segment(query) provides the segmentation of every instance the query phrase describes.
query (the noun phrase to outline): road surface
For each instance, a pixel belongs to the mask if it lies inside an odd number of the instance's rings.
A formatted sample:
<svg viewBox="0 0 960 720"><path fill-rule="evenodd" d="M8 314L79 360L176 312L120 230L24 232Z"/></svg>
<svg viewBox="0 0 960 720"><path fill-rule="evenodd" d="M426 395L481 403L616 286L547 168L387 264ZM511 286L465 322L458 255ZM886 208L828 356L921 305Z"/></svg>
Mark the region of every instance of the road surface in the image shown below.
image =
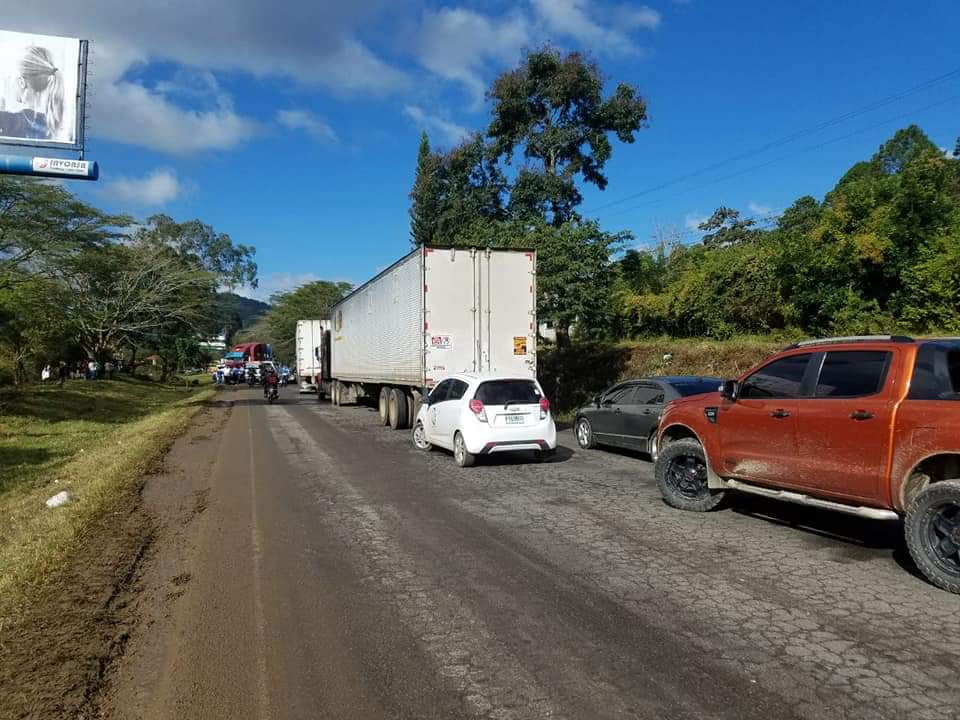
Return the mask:
<svg viewBox="0 0 960 720"><path fill-rule="evenodd" d="M960 598L941 592L917 577L899 541L899 528L750 499L711 514L683 513L663 505L643 457L601 450L579 451L566 431L555 461L541 465L503 460L461 471L446 452L418 453L407 435L378 425L376 413L363 407L335 408L286 389L278 405L265 406L256 390L221 393L231 406L213 411L172 451L166 472L149 483L146 498L165 524L147 566L126 653L114 664L101 706L106 716L122 718L685 718L946 718L960 714Z"/></svg>

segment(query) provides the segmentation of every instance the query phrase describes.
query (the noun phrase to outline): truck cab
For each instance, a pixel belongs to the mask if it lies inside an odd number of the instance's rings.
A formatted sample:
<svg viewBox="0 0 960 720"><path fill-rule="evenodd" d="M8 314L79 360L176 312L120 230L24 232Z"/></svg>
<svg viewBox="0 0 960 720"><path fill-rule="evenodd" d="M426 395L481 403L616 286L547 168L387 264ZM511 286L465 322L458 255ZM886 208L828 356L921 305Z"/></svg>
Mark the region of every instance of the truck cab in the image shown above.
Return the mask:
<svg viewBox="0 0 960 720"><path fill-rule="evenodd" d="M667 504L686 510L713 510L731 491L751 493L880 520L906 519L907 543L918 566L931 581L954 592L960 592L960 339L915 340L901 335L825 339L794 344L736 379L724 382L716 393L676 401L666 406L660 428L660 456L654 473Z"/></svg>

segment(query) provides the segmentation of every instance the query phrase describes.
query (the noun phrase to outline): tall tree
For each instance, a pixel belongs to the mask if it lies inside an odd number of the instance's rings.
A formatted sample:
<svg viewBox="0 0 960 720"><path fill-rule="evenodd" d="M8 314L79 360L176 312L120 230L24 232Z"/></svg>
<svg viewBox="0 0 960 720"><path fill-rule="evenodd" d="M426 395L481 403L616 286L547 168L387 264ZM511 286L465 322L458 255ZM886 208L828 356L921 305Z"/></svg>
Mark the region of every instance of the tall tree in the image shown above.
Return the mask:
<svg viewBox="0 0 960 720"><path fill-rule="evenodd" d="M441 206L441 181L438 173L442 165L442 158L431 151L428 135L424 130L421 135L417 159L416 173L413 187L409 196L411 201L410 213L410 229L411 243L415 246L431 244L437 241L437 231Z"/></svg>
<svg viewBox="0 0 960 720"><path fill-rule="evenodd" d="M703 238L703 244L708 247L725 247L749 241L758 235L754 220L750 218L741 218L738 210L722 206L715 210L709 218L698 225L699 229L706 232Z"/></svg>
<svg viewBox="0 0 960 720"><path fill-rule="evenodd" d="M523 197L517 205L526 209L537 208L557 227L572 217L581 197L574 182L579 177L603 190L608 183L603 170L613 151L608 134L613 133L621 142L632 143L636 131L643 127L647 117L646 106L635 87L619 83L611 96L604 98L602 77L598 67L579 53L563 54L548 46L527 55L520 67L504 73L495 80L488 95L493 102L493 118L487 130L493 157L511 162L517 151L521 152L526 162L513 189Z"/></svg>

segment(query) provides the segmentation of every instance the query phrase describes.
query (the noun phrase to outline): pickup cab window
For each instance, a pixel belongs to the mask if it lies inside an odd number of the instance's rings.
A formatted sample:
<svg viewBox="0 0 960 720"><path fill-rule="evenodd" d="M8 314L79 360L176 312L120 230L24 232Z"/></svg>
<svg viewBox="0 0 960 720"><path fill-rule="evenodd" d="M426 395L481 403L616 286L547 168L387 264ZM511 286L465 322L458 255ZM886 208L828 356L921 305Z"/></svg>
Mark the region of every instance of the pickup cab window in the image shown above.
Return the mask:
<svg viewBox="0 0 960 720"><path fill-rule="evenodd" d="M880 391L886 377L892 353L885 351L854 350L827 352L821 368L815 394L817 398L853 398L873 395Z"/></svg>
<svg viewBox="0 0 960 720"><path fill-rule="evenodd" d="M755 372L744 381L740 394L741 399L766 399L770 398L785 399L802 397L803 380L811 355L806 354L785 357L774 361Z"/></svg>
<svg viewBox="0 0 960 720"><path fill-rule="evenodd" d="M920 347L916 359L908 398L916 400L960 400L960 347L943 347L933 343Z"/></svg>

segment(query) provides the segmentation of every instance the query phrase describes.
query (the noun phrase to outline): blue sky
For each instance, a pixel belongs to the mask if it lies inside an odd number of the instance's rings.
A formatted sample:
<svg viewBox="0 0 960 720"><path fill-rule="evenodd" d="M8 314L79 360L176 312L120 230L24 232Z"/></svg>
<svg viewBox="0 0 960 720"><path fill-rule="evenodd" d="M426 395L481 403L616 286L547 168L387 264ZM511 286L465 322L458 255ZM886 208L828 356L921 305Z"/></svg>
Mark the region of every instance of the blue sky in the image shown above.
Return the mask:
<svg viewBox="0 0 960 720"><path fill-rule="evenodd" d="M951 0L778 2L539 0L445 3L408 0L353 0L349 3L248 0L86 0L35 0L4 11L3 28L90 38L92 59L87 155L101 164L100 183L70 186L94 204L142 217L161 211L180 219L199 217L240 242L256 246L261 275L260 298L311 279L362 281L409 250L407 204L420 129L426 127L435 145L448 146L467 131L484 128L490 116L482 92L492 78L544 42L591 53L610 80L634 83L649 104L649 125L632 145L615 145L606 192L585 188L583 210L610 230L630 229L642 247L658 227L696 240L695 223L721 204L761 218L774 215L803 193L821 197L853 162L868 157L896 129L915 121L940 145L951 148L960 132L960 74L918 87L959 68L960 3Z"/></svg>

